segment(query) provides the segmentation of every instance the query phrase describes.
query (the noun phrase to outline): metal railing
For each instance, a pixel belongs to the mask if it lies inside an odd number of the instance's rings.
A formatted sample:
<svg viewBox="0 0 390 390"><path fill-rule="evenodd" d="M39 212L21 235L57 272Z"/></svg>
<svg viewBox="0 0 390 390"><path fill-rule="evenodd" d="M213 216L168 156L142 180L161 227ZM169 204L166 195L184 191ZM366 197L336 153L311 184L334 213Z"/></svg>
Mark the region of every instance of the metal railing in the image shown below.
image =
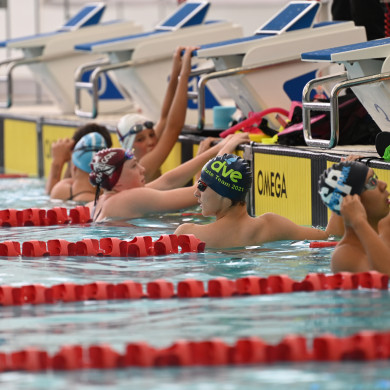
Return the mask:
<svg viewBox="0 0 390 390"><path fill-rule="evenodd" d="M12 75L12 71L18 66L27 64L34 63L33 59L26 59L23 57L19 58L13 59L8 59L0 62L0 67L6 66L5 74L0 76L0 83L5 84L5 100L0 102L0 108L8 108L12 106L13 100L13 90Z"/></svg>
<svg viewBox="0 0 390 390"><path fill-rule="evenodd" d="M365 76L353 79L348 79L346 72L340 74L328 76L312 80L306 84L303 90L303 126L304 138L307 145L321 148L330 149L337 146L339 138L339 108L338 97L341 91L348 88L356 87L361 85L382 82L390 79L390 73L383 73L369 76ZM313 138L311 130L311 110L327 112L330 112L330 140L317 139ZM342 81L334 85L330 94L330 103L316 102L311 102L310 97L311 91L317 86L336 81L341 79Z"/></svg>
<svg viewBox="0 0 390 390"><path fill-rule="evenodd" d="M224 70L213 72L201 77L198 83L198 130L203 130L205 123L205 89L206 85L210 80L232 76L238 76L236 75L246 74L258 71L262 69L271 66L269 65L253 65L255 66L244 67L240 67Z"/></svg>
<svg viewBox="0 0 390 390"><path fill-rule="evenodd" d="M14 69L20 66L33 64L37 64L70 57L79 55L79 53L73 52L67 52L69 53L64 53L53 55L40 56L28 58L24 57L12 59L8 59L4 61L0 62L0 66L7 66L4 75L0 75L0 83L5 83L5 87L6 93L5 101L0 101L0 108L8 108L12 106L13 102L13 86L12 73Z"/></svg>
<svg viewBox="0 0 390 390"><path fill-rule="evenodd" d="M169 55L165 55L157 56L142 60L130 60L114 64L107 62L102 65L93 66L93 63L83 66L78 68L75 74L75 114L80 117L91 118L96 118L98 111L99 98L98 94L99 84L99 78L101 74L104 74L110 71L128 68L151 63L172 58L171 52ZM81 107L81 91L84 90L90 92L92 102L91 111L83 111ZM83 72L94 69L90 77L90 82L82 82L81 80ZM130 98L130 96L125 90L120 90L125 94Z"/></svg>

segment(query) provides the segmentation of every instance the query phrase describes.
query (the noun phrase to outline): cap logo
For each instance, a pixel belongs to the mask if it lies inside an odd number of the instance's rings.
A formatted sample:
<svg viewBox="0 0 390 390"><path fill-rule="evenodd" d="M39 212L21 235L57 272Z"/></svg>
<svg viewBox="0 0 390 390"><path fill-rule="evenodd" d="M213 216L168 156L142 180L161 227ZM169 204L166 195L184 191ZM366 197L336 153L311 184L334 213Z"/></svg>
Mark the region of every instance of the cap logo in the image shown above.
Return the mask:
<svg viewBox="0 0 390 390"><path fill-rule="evenodd" d="M226 178L230 176L230 180L235 183L240 179L242 179L242 175L241 172L231 169L227 170L227 165L226 161L223 162L219 161L215 161L211 164L211 168L214 172L222 175L222 177Z"/></svg>
<svg viewBox="0 0 390 390"><path fill-rule="evenodd" d="M104 164L107 164L108 162L111 158L113 156L117 153L114 152L109 152L111 153L108 153L104 156L103 157L100 162Z"/></svg>
<svg viewBox="0 0 390 390"><path fill-rule="evenodd" d="M344 166L341 171L336 169L331 169L328 175L325 180L325 183L330 187L335 189L332 191L326 187L321 188L320 195L324 201L331 209L339 211L342 199L342 196L347 195L351 193L352 187L344 182L347 180L349 173L351 169L349 166Z"/></svg>
<svg viewBox="0 0 390 390"><path fill-rule="evenodd" d="M348 166L344 166L341 171L339 170L334 170L332 169L329 173L329 174L325 180L325 183L329 185L331 187L336 189L340 192L345 194L346 195L350 194L353 187L344 183L347 179L349 175L351 168Z"/></svg>

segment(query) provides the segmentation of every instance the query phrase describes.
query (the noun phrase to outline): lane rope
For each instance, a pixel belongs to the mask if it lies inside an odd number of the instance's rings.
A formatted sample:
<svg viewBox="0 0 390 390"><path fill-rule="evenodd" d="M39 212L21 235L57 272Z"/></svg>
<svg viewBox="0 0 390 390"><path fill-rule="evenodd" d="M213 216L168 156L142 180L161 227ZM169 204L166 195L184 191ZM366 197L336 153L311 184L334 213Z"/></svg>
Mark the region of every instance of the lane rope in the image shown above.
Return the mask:
<svg viewBox="0 0 390 390"><path fill-rule="evenodd" d="M19 286L0 285L0 306L17 306L29 304L35 305L46 304L54 304L60 302L75 302L95 300L106 300L123 299L127 300L144 299L200 298L219 298L287 293L322 291L329 290L350 290L365 289L388 290L389 276L375 271L368 272L352 273L343 272L329 275L318 273L309 273L302 281L296 281L285 275L271 275L267 277L248 276L234 280L223 277L218 277L205 282L194 279L187 279L180 281L175 285L171 282L164 279L157 279L144 284L130 280L127 280L116 284L102 281L97 281L85 284L64 283L48 287L40 284L35 284Z"/></svg>
<svg viewBox="0 0 390 390"><path fill-rule="evenodd" d="M283 362L311 362L369 361L381 359L390 359L390 331L381 332L364 330L346 337L338 337L329 333L320 335L311 340L301 335L287 334L278 344L269 344L256 336L237 339L233 344L227 344L222 339L216 338L200 341L178 340L166 348L155 348L146 342L134 342L126 344L124 353L120 353L108 344L99 344L87 346L77 345L63 345L52 355L45 350L32 347L9 353L0 353L0 371L43 371L99 369L113 369L131 367L204 366L255 365Z"/></svg>
<svg viewBox="0 0 390 390"><path fill-rule="evenodd" d="M5 241L0 243L0 256L5 257L16 257L20 256L29 257L72 256L89 256L122 257L128 258L133 257L158 256L173 254L192 252L203 252L206 244L191 234L180 235L168 234L162 234L160 238L154 241L151 236L137 236L129 241L113 237L109 237L98 239L93 239L87 238L73 243L63 239L52 239L47 241L33 240L23 242L22 244L17 241Z"/></svg>

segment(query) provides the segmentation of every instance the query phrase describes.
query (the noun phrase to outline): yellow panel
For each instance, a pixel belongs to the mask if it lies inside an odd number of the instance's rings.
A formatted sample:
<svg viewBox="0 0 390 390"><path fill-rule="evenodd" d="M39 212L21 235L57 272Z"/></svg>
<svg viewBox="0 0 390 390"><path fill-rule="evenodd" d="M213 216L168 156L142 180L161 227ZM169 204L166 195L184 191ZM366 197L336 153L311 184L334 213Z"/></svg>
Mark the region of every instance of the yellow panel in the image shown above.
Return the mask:
<svg viewBox="0 0 390 390"><path fill-rule="evenodd" d="M390 183L390 170L385 169L373 168L374 171L377 175L379 179L387 183L389 187Z"/></svg>
<svg viewBox="0 0 390 390"><path fill-rule="evenodd" d="M254 175L255 211L256 215L260 215L266 212L273 212L288 218L300 225L307 225L311 226L312 222L311 183L311 160L302 158L287 156L261 154L256 153L254 156Z"/></svg>
<svg viewBox="0 0 390 390"><path fill-rule="evenodd" d="M73 127L57 125L48 125L46 124L42 126L43 147L44 159L44 176L46 177L48 176L52 159L51 154L51 146L53 142L59 139L64 138L71 138L78 127ZM111 138L113 143L113 147L121 147L117 136L111 133Z"/></svg>
<svg viewBox="0 0 390 390"><path fill-rule="evenodd" d="M117 135L113 133L110 133L112 142L112 147L115 148L120 148L122 147L120 143Z"/></svg>
<svg viewBox="0 0 390 390"><path fill-rule="evenodd" d="M51 154L51 147L52 143L59 139L67 138L71 138L77 128L77 127L62 126L56 125L48 125L44 124L42 127L42 140L43 144L44 166L44 176L47 177L49 173L52 159Z"/></svg>
<svg viewBox="0 0 390 390"><path fill-rule="evenodd" d="M332 161L328 161L327 159L326 169L328 169L333 165L338 163L339 162ZM328 207L327 210L327 217L329 222L329 220L331 216L332 212ZM321 173L322 175L322 172Z"/></svg>
<svg viewBox="0 0 390 390"><path fill-rule="evenodd" d="M4 119L4 167L6 173L16 173L27 174L31 176L38 176L38 159L37 136L36 122L32 122L10 119Z"/></svg>
<svg viewBox="0 0 390 390"><path fill-rule="evenodd" d="M181 165L182 156L182 152L181 143L177 142L171 151L167 158L162 165L161 170L162 174L169 171L178 166Z"/></svg>

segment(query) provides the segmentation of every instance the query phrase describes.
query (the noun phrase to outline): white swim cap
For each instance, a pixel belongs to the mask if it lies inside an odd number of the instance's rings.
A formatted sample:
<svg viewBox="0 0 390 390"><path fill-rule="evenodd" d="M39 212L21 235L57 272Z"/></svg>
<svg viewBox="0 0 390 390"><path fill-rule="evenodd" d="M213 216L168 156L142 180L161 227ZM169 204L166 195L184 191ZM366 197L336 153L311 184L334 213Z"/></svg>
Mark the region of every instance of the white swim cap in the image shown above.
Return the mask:
<svg viewBox="0 0 390 390"><path fill-rule="evenodd" d="M119 121L117 127L117 131L118 137L122 147L127 150L132 150L136 134L140 132L145 129L153 129L154 123L144 116L139 114L125 114Z"/></svg>

